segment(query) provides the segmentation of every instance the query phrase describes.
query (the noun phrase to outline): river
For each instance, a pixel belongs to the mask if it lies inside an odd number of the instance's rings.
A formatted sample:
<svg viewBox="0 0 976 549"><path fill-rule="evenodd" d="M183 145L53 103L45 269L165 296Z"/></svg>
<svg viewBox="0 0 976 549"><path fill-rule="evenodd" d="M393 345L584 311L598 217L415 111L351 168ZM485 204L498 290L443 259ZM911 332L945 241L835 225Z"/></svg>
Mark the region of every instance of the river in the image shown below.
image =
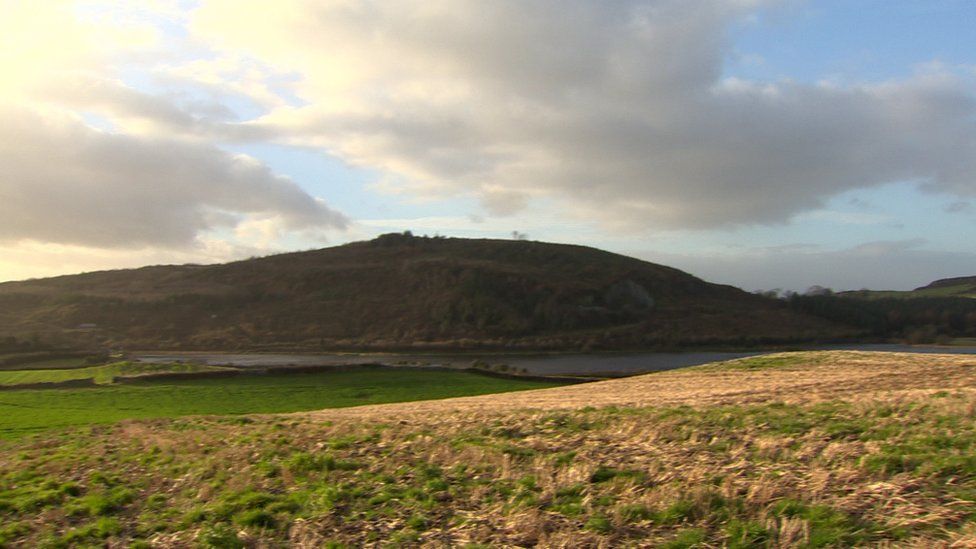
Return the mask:
<svg viewBox="0 0 976 549"><path fill-rule="evenodd" d="M289 366L330 366L368 364L462 367L470 366L476 361L490 365L504 364L513 369L535 375L628 375L673 369L770 353L780 351L754 351L748 352L667 352L621 354L500 355L496 354L460 355L412 354L372 354L312 354L189 352L146 352L134 354L137 360L151 363L181 361L206 363L212 365L229 365L242 368L263 368ZM855 344L811 347L807 350L849 350L923 353L976 354L976 347L918 346L895 344Z"/></svg>

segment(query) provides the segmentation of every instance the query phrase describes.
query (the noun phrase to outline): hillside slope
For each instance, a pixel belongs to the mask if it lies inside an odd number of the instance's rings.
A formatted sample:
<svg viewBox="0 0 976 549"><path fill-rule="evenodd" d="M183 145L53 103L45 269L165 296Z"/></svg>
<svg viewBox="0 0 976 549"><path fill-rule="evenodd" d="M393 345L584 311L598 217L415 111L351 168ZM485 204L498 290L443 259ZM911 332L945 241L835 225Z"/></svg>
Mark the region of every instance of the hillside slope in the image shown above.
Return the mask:
<svg viewBox="0 0 976 549"><path fill-rule="evenodd" d="M840 292L839 295L869 299L904 298L976 298L976 275L967 277L960 277L940 279L908 291L882 290L863 290Z"/></svg>
<svg viewBox="0 0 976 549"><path fill-rule="evenodd" d="M910 291L888 291L866 290L789 296L787 301L794 312L815 316L831 322L859 328L864 337L887 341L900 341L912 344L938 343L943 344L973 344L976 331L976 277L959 277L939 280Z"/></svg>
<svg viewBox="0 0 976 549"><path fill-rule="evenodd" d="M970 276L966 277L960 277L937 280L923 287L917 288L914 292L945 292L940 295L947 295L967 297L976 297L976 276Z"/></svg>
<svg viewBox="0 0 976 549"><path fill-rule="evenodd" d="M367 242L211 266L159 266L0 284L0 335L31 335L143 348L201 348L390 349L422 346L449 348L613 348L803 340L834 337L848 332L824 321L791 312L784 306L728 286L710 284L678 270L590 248L536 242L431 238L392 234Z"/></svg>
<svg viewBox="0 0 976 549"><path fill-rule="evenodd" d="M976 422L976 364L972 356L839 352L781 354L612 381L509 394L282 415L131 421L88 429L43 433L28 439L0 442L0 545L14 547L63 546L202 547L668 547L973 547L976 543Z"/></svg>

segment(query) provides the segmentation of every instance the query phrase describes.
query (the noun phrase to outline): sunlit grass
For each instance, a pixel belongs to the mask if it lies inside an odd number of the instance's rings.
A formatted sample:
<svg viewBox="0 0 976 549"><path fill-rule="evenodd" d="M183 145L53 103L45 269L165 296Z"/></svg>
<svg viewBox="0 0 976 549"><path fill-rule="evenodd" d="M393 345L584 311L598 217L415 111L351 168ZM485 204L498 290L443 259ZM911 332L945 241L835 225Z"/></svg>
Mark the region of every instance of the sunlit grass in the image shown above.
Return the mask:
<svg viewBox="0 0 976 549"><path fill-rule="evenodd" d="M166 364L156 364L125 362L116 363L78 368L60 369L37 369L33 368L29 369L0 371L0 385L9 386L42 383L58 383L70 381L91 379L96 384L111 384L116 377L127 376L136 376L167 373L195 373L225 370L219 367L197 364L170 363Z"/></svg>
<svg viewBox="0 0 976 549"><path fill-rule="evenodd" d="M550 387L559 384L524 380L495 378L464 372L382 369L365 369L305 374L248 375L231 377L170 380L145 380L121 385L78 389L11 390L0 391L0 437L8 437L45 428L102 423L134 418L153 418L200 414L235 414L283 412L451 397Z"/></svg>
<svg viewBox="0 0 976 549"><path fill-rule="evenodd" d="M353 547L376 542L557 546L571 544L619 546L840 547L893 543L920 546L970 539L969 521L976 517L976 422L971 421L976 394L951 393L931 401L917 399L831 401L807 405L782 404L506 412L481 417L452 415L393 422L325 422L304 417L201 418L131 422L84 431L54 433L0 445L0 543L26 539L36 544L124 542L181 545L205 538L225 546L294 544ZM44 524L31 520L38 512L49 518Z"/></svg>
<svg viewBox="0 0 976 549"><path fill-rule="evenodd" d="M45 432L0 443L0 542L27 546L92 545L357 547L374 545L598 547L734 547L973 546L976 542L976 366L971 357L849 352L783 354L775 361L743 367L731 363L547 390L275 416L205 417L145 420ZM333 395L337 404L368 396L373 385L359 380ZM258 390L261 378L245 378Z"/></svg>

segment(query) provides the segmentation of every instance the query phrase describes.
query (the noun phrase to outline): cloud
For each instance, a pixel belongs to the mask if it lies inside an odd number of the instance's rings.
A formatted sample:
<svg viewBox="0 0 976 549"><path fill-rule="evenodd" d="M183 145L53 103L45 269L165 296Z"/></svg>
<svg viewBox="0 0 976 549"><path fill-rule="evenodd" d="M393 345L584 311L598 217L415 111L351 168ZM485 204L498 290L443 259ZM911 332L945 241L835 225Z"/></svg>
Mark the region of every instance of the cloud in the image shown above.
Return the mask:
<svg viewBox="0 0 976 549"><path fill-rule="evenodd" d="M968 212L972 210L972 204L967 201L955 201L945 206L944 211L947 213L963 213Z"/></svg>
<svg viewBox="0 0 976 549"><path fill-rule="evenodd" d="M908 79L870 84L759 82L722 78L724 63L735 53L727 35L730 27L779 2L728 0L557 0L407 0L380 2L282 0L272 11L256 0L208 0L190 17L193 36L230 55L250 55L266 65L302 75L291 90L305 103L280 106L247 124L282 142L317 147L357 165L383 169L404 191L427 196L473 195L481 199L488 213L509 215L540 198L561 201L567 212L617 228L701 228L784 222L800 212L821 208L827 198L851 189L910 179L930 190L968 196L976 194L976 106L972 78L939 66L926 67Z"/></svg>
<svg viewBox="0 0 976 549"><path fill-rule="evenodd" d="M36 98L79 112L97 113L105 116L117 127L129 133L142 133L175 134L187 137L205 137L221 131L218 127L237 117L232 111L219 103L207 104L195 103L182 108L177 98L150 94L133 89L120 81L106 78L95 74L64 71L57 76L35 85Z"/></svg>
<svg viewBox="0 0 976 549"><path fill-rule="evenodd" d="M169 79L206 80L206 70L258 70L253 62L189 65L185 61L207 55L205 47L178 38L186 6L167 0L121 4L106 0L53 0L29 5L1 0L5 16L0 21L0 188L0 267L0 276L11 277L10 273L43 272L61 258L65 271L77 265L106 266L105 260L132 266L132 259L221 259L237 257L255 249L268 251L296 234L304 243L321 241L324 232L346 228L347 217L253 158L228 152L215 145L218 136L227 135L236 140L254 139L227 102L227 94L206 94L190 87L156 93L135 88L127 79L146 85L155 69L169 63L181 64L183 71L162 71ZM240 95L254 88L250 80L227 89ZM24 271L29 260L10 260L34 256L37 265Z"/></svg>
<svg viewBox="0 0 976 549"><path fill-rule="evenodd" d="M126 58L137 57L164 47L159 27L144 16L153 11L148 2L122 4L108 0L49 0L29 3L12 0L0 0L3 16L0 21L0 100L31 98L33 84L68 71L103 71ZM115 3L111 17L101 11Z"/></svg>
<svg viewBox="0 0 976 549"><path fill-rule="evenodd" d="M809 220L818 221L822 221L839 225L878 225L887 223L891 223L895 220L891 216L866 212L858 212L827 210L814 210L796 216L795 221L802 221Z"/></svg>
<svg viewBox="0 0 976 549"><path fill-rule="evenodd" d="M17 280L110 269L136 268L148 265L193 263L204 264L237 260L253 256L263 256L276 251L252 246L234 244L223 239L200 237L192 248L170 249L150 247L135 249L114 249L34 242L30 241L13 244L0 244L0 281Z"/></svg>
<svg viewBox="0 0 976 549"><path fill-rule="evenodd" d="M149 246L170 248L193 247L202 234L222 228L233 228L255 218L273 218L278 226L291 231L315 231L329 228L340 229L347 224L345 216L308 194L288 178L278 176L253 158L230 154L214 146L197 142L96 131L70 116L41 115L25 108L0 108L0 225L0 242L35 241L108 248L135 248Z"/></svg>

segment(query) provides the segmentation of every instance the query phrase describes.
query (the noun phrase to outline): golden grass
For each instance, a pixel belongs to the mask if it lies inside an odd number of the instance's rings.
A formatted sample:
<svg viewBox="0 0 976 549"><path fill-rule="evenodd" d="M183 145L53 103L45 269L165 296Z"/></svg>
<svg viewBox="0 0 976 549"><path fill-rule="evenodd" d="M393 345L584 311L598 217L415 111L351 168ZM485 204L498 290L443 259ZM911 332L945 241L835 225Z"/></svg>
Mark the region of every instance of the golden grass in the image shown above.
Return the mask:
<svg viewBox="0 0 976 549"><path fill-rule="evenodd" d="M369 406L312 413L317 418L359 418L422 417L432 414L467 412L496 412L500 410L537 409L543 410L614 406L623 407L672 406L680 405L707 406L771 402L808 403L833 399L866 398L887 398L902 392L933 392L947 389L976 388L976 357L966 355L862 352L857 351L783 353L587 384L515 393ZM752 362L769 363L783 358L786 364L752 369L743 366Z"/></svg>
<svg viewBox="0 0 976 549"><path fill-rule="evenodd" d="M138 541L154 547L203 547L220 535L248 547L463 547L467 545L501 547L976 547L976 360L966 356L822 352L778 355L605 382L518 393L236 419L205 418L125 422L83 434L50 435L0 445L0 517L12 546L44 546L69 540L120 547ZM84 510L84 498L109 495L121 485L132 489L132 498L103 516ZM66 482L78 484L78 497L56 496L52 505L31 508L25 486L35 483L38 493L56 492ZM90 528L100 520L115 520L102 530Z"/></svg>

